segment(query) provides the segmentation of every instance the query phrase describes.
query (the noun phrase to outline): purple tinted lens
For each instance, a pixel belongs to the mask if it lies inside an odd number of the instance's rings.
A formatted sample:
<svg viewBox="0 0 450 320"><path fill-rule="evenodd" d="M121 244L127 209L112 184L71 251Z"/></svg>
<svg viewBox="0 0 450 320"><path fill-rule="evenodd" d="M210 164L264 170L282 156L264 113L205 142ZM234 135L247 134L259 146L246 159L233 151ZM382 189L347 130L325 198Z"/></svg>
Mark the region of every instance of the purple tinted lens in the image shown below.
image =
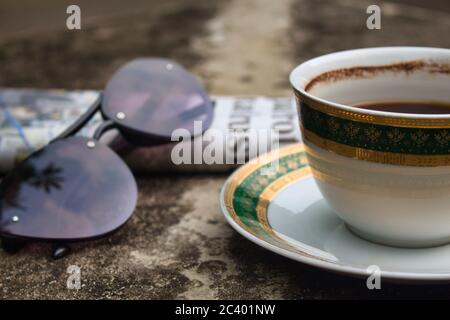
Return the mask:
<svg viewBox="0 0 450 320"><path fill-rule="evenodd" d="M99 143L92 144L89 140L79 137L73 137L58 141L33 154L13 170L0 184L0 231L2 235L24 238L51 240L79 240L99 237L116 229L126 222L135 208L137 197L137 189L135 181L129 169L115 153L107 147Z"/></svg>
<svg viewBox="0 0 450 320"><path fill-rule="evenodd" d="M164 59L136 59L125 65L116 72L106 86L102 107L102 111L108 118L113 119L123 128L131 131L163 138L170 138L173 131L178 128L187 129L192 136L195 121L201 121L203 130L208 128L212 119L212 104L205 91L194 77L178 64L172 61Z"/></svg>

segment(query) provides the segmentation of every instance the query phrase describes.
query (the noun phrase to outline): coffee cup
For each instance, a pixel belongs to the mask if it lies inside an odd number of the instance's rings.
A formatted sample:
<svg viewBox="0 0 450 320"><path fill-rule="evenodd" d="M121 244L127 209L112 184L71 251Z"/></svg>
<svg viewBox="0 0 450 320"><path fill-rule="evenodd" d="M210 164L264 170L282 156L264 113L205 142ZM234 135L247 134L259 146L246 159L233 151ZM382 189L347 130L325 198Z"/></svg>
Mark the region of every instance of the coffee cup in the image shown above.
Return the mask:
<svg viewBox="0 0 450 320"><path fill-rule="evenodd" d="M450 243L450 49L412 47L385 47L352 50L328 54L302 63L291 72L290 77L298 108L300 126L307 156L314 178L325 200L354 233L368 240L383 244L405 247L425 247ZM431 111L437 105L444 111L436 113ZM375 104L379 109L360 107ZM422 106L420 113L411 106ZM390 110L382 107L387 105L394 105Z"/></svg>

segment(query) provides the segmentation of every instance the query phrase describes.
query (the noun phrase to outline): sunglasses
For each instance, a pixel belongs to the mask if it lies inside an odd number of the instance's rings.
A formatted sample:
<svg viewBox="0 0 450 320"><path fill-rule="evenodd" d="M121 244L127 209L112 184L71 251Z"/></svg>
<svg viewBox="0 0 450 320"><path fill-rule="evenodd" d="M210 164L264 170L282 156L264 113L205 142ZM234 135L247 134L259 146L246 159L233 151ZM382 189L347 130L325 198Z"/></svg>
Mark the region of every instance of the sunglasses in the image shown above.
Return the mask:
<svg viewBox="0 0 450 320"><path fill-rule="evenodd" d="M27 242L42 241L53 243L52 257L56 259L63 257L70 251L68 243L101 238L117 230L130 218L136 206L138 193L136 182L130 170L118 155L106 145L98 141L107 130L118 129L124 138L133 145L150 146L170 142L173 130L182 128L191 138L194 134L194 121L201 121L204 129L208 128L212 120L213 106L206 92L193 76L176 62L164 59L138 59L125 64L112 76L103 92L92 106L73 124L45 147L33 153L4 177L0 184L0 233L2 248L9 253L17 253ZM75 135L98 112L102 113L103 121L96 129L91 139Z"/></svg>

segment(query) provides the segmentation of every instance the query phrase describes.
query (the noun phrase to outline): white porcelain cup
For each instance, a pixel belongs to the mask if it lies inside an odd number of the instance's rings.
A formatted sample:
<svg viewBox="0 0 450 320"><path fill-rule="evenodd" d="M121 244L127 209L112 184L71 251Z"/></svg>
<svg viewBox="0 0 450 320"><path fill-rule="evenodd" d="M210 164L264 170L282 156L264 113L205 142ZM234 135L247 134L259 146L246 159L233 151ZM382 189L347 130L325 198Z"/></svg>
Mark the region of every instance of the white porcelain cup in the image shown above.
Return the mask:
<svg viewBox="0 0 450 320"><path fill-rule="evenodd" d="M450 107L448 114L415 114L375 111L354 107L362 103L394 101L443 103L450 106L450 49L411 47L387 47L362 49L339 52L312 59L296 67L290 75L290 81L295 93L299 112L300 125L309 163L317 184L326 200L353 232L371 241L390 245L408 247L424 247L450 243Z"/></svg>

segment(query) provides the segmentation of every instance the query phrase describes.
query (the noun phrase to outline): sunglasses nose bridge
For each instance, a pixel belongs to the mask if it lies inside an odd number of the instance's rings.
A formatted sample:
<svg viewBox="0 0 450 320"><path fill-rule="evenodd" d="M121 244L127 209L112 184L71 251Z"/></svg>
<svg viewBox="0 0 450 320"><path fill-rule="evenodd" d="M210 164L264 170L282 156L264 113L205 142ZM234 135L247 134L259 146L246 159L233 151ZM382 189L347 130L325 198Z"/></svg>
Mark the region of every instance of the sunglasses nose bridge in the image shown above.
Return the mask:
<svg viewBox="0 0 450 320"><path fill-rule="evenodd" d="M108 119L108 120L103 121L96 129L93 135L92 139L97 141L100 140L101 136L108 131L113 129L116 128L116 123L112 120Z"/></svg>

